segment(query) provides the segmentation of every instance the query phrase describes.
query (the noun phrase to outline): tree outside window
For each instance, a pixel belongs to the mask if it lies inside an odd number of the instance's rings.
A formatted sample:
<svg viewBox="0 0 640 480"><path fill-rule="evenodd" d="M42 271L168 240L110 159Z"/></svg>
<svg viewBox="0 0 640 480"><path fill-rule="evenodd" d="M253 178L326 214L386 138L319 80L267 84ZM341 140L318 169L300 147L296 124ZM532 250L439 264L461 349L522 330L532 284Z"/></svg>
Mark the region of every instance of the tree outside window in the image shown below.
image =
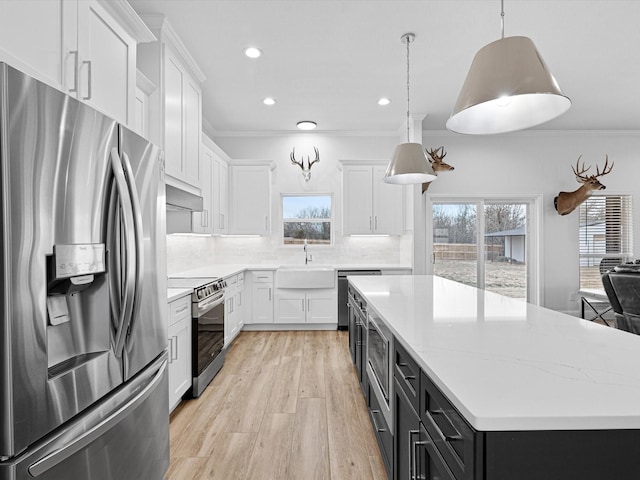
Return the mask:
<svg viewBox="0 0 640 480"><path fill-rule="evenodd" d="M331 195L282 195L283 219L283 244L288 245L304 244L305 239L308 244L331 245L331 230L332 218Z"/></svg>

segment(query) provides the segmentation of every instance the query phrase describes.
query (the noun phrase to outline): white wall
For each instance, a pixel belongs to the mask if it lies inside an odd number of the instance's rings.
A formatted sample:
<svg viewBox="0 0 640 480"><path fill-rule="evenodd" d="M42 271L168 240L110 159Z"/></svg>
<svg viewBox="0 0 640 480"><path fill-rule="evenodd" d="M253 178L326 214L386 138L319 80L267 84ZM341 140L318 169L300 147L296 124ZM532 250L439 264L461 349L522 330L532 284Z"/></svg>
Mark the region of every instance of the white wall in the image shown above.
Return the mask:
<svg viewBox="0 0 640 480"><path fill-rule="evenodd" d="M640 257L640 132L559 132L527 131L505 135L476 137L451 134L447 132L424 132L423 143L426 147L445 146L447 153L446 161L455 167L455 171L442 174L430 187L427 194L473 195L512 194L543 194L543 217L541 221L543 232L541 251L542 258L541 275L543 305L557 310L576 312L579 308L575 294L579 286L578 245L578 222L577 211L565 216L558 215L553 206L553 199L559 191L572 191L579 187L571 170L580 154L587 165L593 165L590 172L594 170L597 162L602 170L606 153L615 164L611 173L600 180L607 186L606 193L634 194L634 252Z"/></svg>

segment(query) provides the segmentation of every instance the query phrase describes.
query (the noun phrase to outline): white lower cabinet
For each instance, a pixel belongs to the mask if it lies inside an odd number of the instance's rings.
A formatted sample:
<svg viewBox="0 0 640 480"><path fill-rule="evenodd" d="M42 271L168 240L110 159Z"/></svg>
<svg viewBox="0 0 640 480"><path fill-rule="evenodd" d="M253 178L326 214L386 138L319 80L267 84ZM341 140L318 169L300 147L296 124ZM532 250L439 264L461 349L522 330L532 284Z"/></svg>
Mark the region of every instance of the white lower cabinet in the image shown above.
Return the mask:
<svg viewBox="0 0 640 480"><path fill-rule="evenodd" d="M182 397L191 386L192 381L191 360L191 299L190 295L173 301L168 304L169 312L168 316L169 322L168 331L169 375L169 406L172 411L180 402Z"/></svg>
<svg viewBox="0 0 640 480"><path fill-rule="evenodd" d="M275 312L275 323L288 324L325 324L337 322L337 297L335 289L317 289L312 290L296 289L277 289L276 293Z"/></svg>
<svg viewBox="0 0 640 480"><path fill-rule="evenodd" d="M244 310L243 306L244 282L244 272L225 279L227 283L227 287L225 291L225 324L224 341L225 347L229 346L241 330L244 324Z"/></svg>
<svg viewBox="0 0 640 480"><path fill-rule="evenodd" d="M270 324L274 323L274 294L273 287L274 271L253 271L248 273L251 285L251 304L250 309L245 319L245 324Z"/></svg>

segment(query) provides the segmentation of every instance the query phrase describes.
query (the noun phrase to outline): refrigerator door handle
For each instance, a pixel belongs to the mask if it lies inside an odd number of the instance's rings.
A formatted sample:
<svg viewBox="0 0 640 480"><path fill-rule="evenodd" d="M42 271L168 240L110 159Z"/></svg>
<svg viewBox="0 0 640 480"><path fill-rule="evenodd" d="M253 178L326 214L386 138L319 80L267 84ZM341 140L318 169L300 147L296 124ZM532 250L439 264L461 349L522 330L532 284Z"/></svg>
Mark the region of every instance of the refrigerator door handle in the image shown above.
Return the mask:
<svg viewBox="0 0 640 480"><path fill-rule="evenodd" d="M120 204L122 206L124 234L124 239L126 246L125 256L126 258L126 278L123 286L124 294L116 335L114 352L117 357L121 357L124 347L125 339L130 325L134 304L135 286L136 280L136 272L132 264L132 253L136 251L135 230L134 219L132 214L133 210L130 193L125 176L123 167L116 148L111 149L111 164L114 176Z"/></svg>
<svg viewBox="0 0 640 480"><path fill-rule="evenodd" d="M164 373L167 367L167 361L165 358L155 375L152 381L136 395L106 418L89 430L68 444L60 448L40 459L28 467L28 471L31 476L36 477L46 472L79 451L87 447L90 443L98 438L112 428L133 411L137 407L147 399L161 381Z"/></svg>
<svg viewBox="0 0 640 480"><path fill-rule="evenodd" d="M133 327L137 306L139 302L138 300L142 287L144 268L143 262L144 254L143 250L144 246L143 241L143 226L140 202L134 175L128 155L122 152L122 161L128 186L132 207L135 242L135 264L136 272L133 297L133 306L129 328Z"/></svg>

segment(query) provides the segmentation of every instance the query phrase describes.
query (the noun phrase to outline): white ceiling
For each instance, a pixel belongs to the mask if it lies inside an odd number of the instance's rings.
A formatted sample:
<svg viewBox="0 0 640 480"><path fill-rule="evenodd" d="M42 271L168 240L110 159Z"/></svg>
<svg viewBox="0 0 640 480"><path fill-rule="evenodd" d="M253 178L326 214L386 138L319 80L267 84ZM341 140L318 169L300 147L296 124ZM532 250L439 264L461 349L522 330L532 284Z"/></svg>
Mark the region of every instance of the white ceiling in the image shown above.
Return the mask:
<svg viewBox="0 0 640 480"><path fill-rule="evenodd" d="M403 129L406 112L406 49L399 37L410 31L417 36L411 47L411 112L428 114L423 123L424 130L443 130L476 50L500 37L500 0L128 0L138 13L164 13L207 77L203 85L203 116L211 134L296 131L297 120L309 119L318 122L318 131L339 132L397 133ZM548 130L640 130L640 0L505 0L505 36L530 36L564 92L572 101L572 108L561 117L537 128ZM258 46L265 54L254 61L242 55L246 46ZM265 96L275 97L277 104L269 108L261 103ZM388 107L377 106L377 100L384 95L393 101Z"/></svg>

